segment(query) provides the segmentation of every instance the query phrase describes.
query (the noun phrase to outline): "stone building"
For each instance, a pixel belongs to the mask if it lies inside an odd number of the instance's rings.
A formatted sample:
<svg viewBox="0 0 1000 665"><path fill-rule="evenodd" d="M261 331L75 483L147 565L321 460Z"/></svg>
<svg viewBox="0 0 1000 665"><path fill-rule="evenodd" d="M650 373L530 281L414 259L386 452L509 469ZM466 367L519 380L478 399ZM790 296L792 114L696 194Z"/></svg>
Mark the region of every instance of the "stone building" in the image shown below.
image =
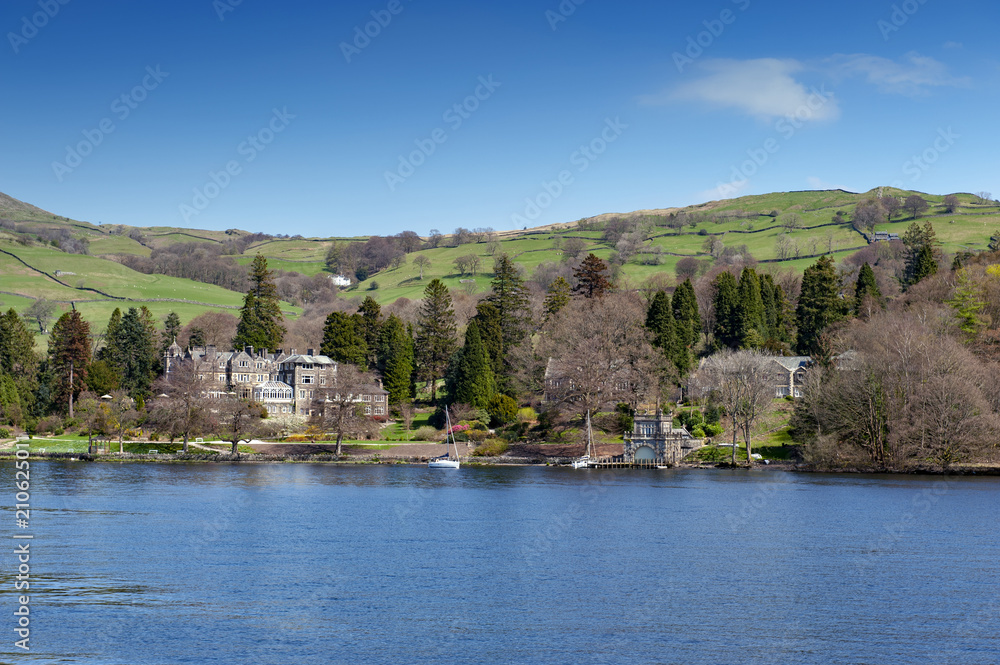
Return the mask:
<svg viewBox="0 0 1000 665"><path fill-rule="evenodd" d="M624 445L624 461L632 463L638 461L669 465L675 465L689 453L703 445L702 441L693 438L685 428L673 428L671 414L658 409L654 412L637 413L634 418L633 431L625 436Z"/></svg>
<svg viewBox="0 0 1000 665"><path fill-rule="evenodd" d="M215 346L193 347L184 352L175 341L165 353L164 362L166 378L182 363L194 363L198 377L206 382L206 394L217 398L233 392L240 398L251 399L262 404L272 416L294 416L305 418L313 414L313 401L321 397L326 389L335 387L337 364L325 355L316 355L314 349L308 349L306 354L298 354L296 349L284 350L280 349L275 353L247 347L242 350L218 351ZM366 415L383 416L388 415L388 393L379 385L371 385L357 400L364 403Z"/></svg>

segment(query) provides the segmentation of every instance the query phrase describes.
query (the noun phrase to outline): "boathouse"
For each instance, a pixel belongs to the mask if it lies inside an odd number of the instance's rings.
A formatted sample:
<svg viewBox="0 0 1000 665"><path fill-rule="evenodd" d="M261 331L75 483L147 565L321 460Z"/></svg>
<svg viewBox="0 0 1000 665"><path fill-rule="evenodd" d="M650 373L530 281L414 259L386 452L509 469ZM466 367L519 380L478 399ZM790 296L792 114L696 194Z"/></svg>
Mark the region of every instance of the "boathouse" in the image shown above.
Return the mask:
<svg viewBox="0 0 1000 665"><path fill-rule="evenodd" d="M658 409L654 412L635 413L633 431L624 437L624 462L632 464L667 465L675 465L689 453L702 445L702 440L694 439L684 427L673 428L672 415Z"/></svg>

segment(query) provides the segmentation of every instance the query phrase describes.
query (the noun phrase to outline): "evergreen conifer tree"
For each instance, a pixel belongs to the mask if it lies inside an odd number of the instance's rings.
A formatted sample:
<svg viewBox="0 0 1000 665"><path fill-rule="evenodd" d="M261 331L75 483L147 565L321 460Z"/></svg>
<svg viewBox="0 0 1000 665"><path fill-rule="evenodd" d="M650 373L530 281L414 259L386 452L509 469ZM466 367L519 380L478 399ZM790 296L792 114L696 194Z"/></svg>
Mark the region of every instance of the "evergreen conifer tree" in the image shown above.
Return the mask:
<svg viewBox="0 0 1000 665"><path fill-rule="evenodd" d="M715 313L714 337L715 337L715 349L728 348L737 349L741 341L738 335L739 330L738 309L738 286L735 278L730 272L722 272L715 279L713 284L715 291L713 302Z"/></svg>
<svg viewBox="0 0 1000 665"><path fill-rule="evenodd" d="M437 380L443 377L456 344L456 325L450 292L440 279L434 278L425 289L423 302L420 310L416 338L415 353L419 378L429 383L431 387L432 401L436 402Z"/></svg>
<svg viewBox="0 0 1000 665"><path fill-rule="evenodd" d="M859 272L855 287L855 314L860 315L862 306L865 298L869 297L881 303L882 295L878 287L874 272L869 264L865 262Z"/></svg>
<svg viewBox="0 0 1000 665"><path fill-rule="evenodd" d="M383 386L389 394L389 402L393 406L410 401L413 369L413 341L402 321L394 314L389 316L381 327L380 335L379 370L383 377Z"/></svg>
<svg viewBox="0 0 1000 665"><path fill-rule="evenodd" d="M678 341L689 349L693 348L699 341L702 324L695 291L690 279L686 280L677 286L671 299L671 303L674 319L682 324L678 329Z"/></svg>
<svg viewBox="0 0 1000 665"><path fill-rule="evenodd" d="M797 347L800 353L807 355L813 355L820 352L820 335L831 324L842 319L846 312L844 303L839 296L839 285L833 261L828 255L820 258L815 264L804 271L800 296L796 314L798 333Z"/></svg>
<svg viewBox="0 0 1000 665"><path fill-rule="evenodd" d="M574 290L587 298L600 297L612 287L606 275L608 268L607 264L591 252L574 271L574 275L578 283Z"/></svg>
<svg viewBox="0 0 1000 665"><path fill-rule="evenodd" d="M473 318L466 329L465 343L459 355L454 381L454 386L451 392L452 401L469 405L478 408L486 408L495 391L493 372L489 358L480 336L477 322Z"/></svg>
<svg viewBox="0 0 1000 665"><path fill-rule="evenodd" d="M370 296L366 296L358 311L360 317L360 332L365 341L367 350L367 369L376 369L378 362L378 354L382 321L380 305Z"/></svg>
<svg viewBox="0 0 1000 665"><path fill-rule="evenodd" d="M747 267L742 271L737 290L736 327L735 335L739 348L757 348L762 345L766 337L764 318L764 305L762 300L759 277L753 268Z"/></svg>
<svg viewBox="0 0 1000 665"><path fill-rule="evenodd" d="M364 338L360 330L362 325L362 318L359 314L349 315L336 311L330 313L325 321L323 339L321 346L321 353L335 362L350 364L363 368L367 366L369 352Z"/></svg>
<svg viewBox="0 0 1000 665"><path fill-rule="evenodd" d="M252 261L249 278L250 287L245 297L236 334L232 343L237 350L251 345L256 349L266 349L273 350L280 347L286 330L282 323L283 319L276 287L273 280L273 271L268 270L266 258L259 254Z"/></svg>
<svg viewBox="0 0 1000 665"><path fill-rule="evenodd" d="M86 387L87 369L91 359L91 342L89 325L81 316L79 312L74 310L63 314L53 326L49 340L49 365L52 372L53 384L53 398L58 405L67 404L71 390L76 397ZM70 383L71 363L74 382Z"/></svg>
<svg viewBox="0 0 1000 665"><path fill-rule="evenodd" d="M571 290L570 284L564 278L560 276L549 286L544 303L545 320L547 320L558 313L569 303Z"/></svg>

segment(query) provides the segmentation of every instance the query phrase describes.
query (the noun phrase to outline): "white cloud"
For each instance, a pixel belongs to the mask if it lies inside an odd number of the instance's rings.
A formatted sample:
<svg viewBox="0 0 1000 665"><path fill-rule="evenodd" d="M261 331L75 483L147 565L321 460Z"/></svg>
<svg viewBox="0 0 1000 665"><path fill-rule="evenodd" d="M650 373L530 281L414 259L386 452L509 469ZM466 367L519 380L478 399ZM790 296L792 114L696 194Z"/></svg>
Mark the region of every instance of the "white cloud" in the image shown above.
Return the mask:
<svg viewBox="0 0 1000 665"><path fill-rule="evenodd" d="M964 48L964 44L962 42L950 41L946 41L943 45L944 48L949 49L960 49Z"/></svg>
<svg viewBox="0 0 1000 665"><path fill-rule="evenodd" d="M697 193L694 199L700 202L706 202L732 198L736 198L743 195L750 185L749 179L742 179L720 184L713 188Z"/></svg>
<svg viewBox="0 0 1000 665"><path fill-rule="evenodd" d="M810 189L815 190L828 190L847 189L844 187L835 185L825 181L818 177L814 176L808 176L806 181Z"/></svg>
<svg viewBox="0 0 1000 665"><path fill-rule="evenodd" d="M904 57L902 62L867 54L837 54L826 61L835 77L844 78L862 76L870 83L878 87L881 92L914 96L928 94L932 87L967 87L970 83L970 78L952 76L945 65L931 57L923 56L916 52L909 52Z"/></svg>
<svg viewBox="0 0 1000 665"><path fill-rule="evenodd" d="M698 69L704 73L703 77L661 94L641 97L640 102L648 104L664 104L682 101L701 102L725 108L734 108L763 120L798 114L800 118L817 121L836 119L839 115L839 107L829 92L808 89L791 75L805 69L799 61L766 58L742 61L727 59L716 59L703 62Z"/></svg>

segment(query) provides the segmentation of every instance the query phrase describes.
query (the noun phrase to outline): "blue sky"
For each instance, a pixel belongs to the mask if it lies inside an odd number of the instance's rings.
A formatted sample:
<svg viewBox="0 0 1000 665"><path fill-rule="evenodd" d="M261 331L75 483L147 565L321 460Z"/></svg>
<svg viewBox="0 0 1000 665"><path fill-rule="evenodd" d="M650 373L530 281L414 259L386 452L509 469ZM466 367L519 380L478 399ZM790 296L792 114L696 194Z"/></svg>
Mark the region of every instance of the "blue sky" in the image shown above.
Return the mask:
<svg viewBox="0 0 1000 665"><path fill-rule="evenodd" d="M247 230L315 236L389 234L404 230L449 232L458 226L506 229L570 221L601 213L676 206L743 194L840 187L859 191L890 184L928 192L997 191L1000 133L995 130L1000 61L993 47L1000 22L997 3L924 1L807 3L778 0L719 0L693 3L515 0L487 5L446 0L392 0L278 3L259 0L172 0L168 4L94 0L7 0L0 8L0 80L6 95L0 111L0 191L63 215L94 222Z"/></svg>

